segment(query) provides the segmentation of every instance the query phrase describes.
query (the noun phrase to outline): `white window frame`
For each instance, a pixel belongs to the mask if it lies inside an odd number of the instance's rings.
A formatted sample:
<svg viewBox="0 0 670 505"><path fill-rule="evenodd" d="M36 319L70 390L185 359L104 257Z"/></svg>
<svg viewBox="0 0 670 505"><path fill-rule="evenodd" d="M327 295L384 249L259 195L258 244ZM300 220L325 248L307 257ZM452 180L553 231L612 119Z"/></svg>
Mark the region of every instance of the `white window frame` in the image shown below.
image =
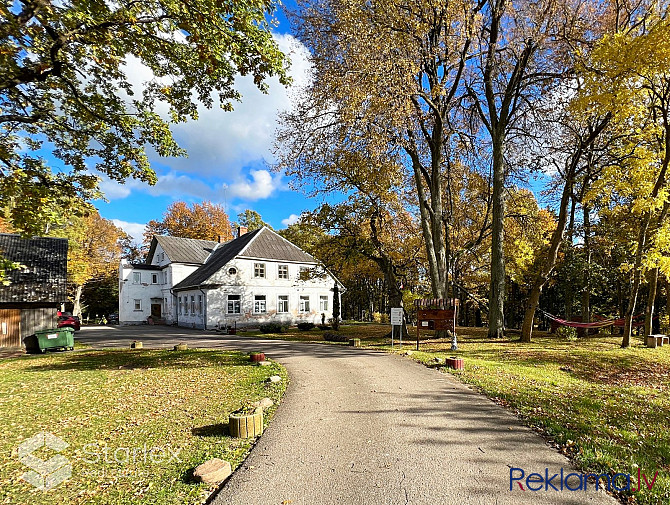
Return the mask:
<svg viewBox="0 0 670 505"><path fill-rule="evenodd" d="M180 296L178 296L178 314L181 315L183 314L182 297Z"/></svg>
<svg viewBox="0 0 670 505"><path fill-rule="evenodd" d="M158 278L159 278L159 274L157 273L153 273L152 272L151 277L152 284L157 284L159 283Z"/></svg>
<svg viewBox="0 0 670 505"><path fill-rule="evenodd" d="M203 311L203 299L201 294L199 294L198 297L198 314L201 315L202 315Z"/></svg>
<svg viewBox="0 0 670 505"><path fill-rule="evenodd" d="M308 295L300 295L300 299L299 310L302 313L309 313L310 311L310 296Z"/></svg>
<svg viewBox="0 0 670 505"><path fill-rule="evenodd" d="M289 306L290 308L289 302L290 300L289 295L278 295L277 298L277 313L288 313L289 311ZM285 304L285 310L282 310L282 305L283 301ZM284 298L283 300L281 299Z"/></svg>
<svg viewBox="0 0 670 505"><path fill-rule="evenodd" d="M289 265L287 264L280 264L278 265L277 274L277 278L280 279L284 279L288 280L289 278Z"/></svg>
<svg viewBox="0 0 670 505"><path fill-rule="evenodd" d="M140 299L133 299L134 303L134 311L142 311L142 300Z"/></svg>
<svg viewBox="0 0 670 505"><path fill-rule="evenodd" d="M191 295L191 314L194 315L195 315L196 311L195 296L196 295Z"/></svg>
<svg viewBox="0 0 670 505"><path fill-rule="evenodd" d="M132 281L133 284L141 284L141 272L133 272L133 276Z"/></svg>
<svg viewBox="0 0 670 505"><path fill-rule="evenodd" d="M227 296L227 314L241 314L241 295L237 294L237 295L233 294ZM236 298L231 299L231 296ZM232 302L232 307L231 306Z"/></svg>
<svg viewBox="0 0 670 505"><path fill-rule="evenodd" d="M329 296L320 295L319 300L319 305L320 309L318 309L322 312L326 312L329 310L328 307Z"/></svg>
<svg viewBox="0 0 670 505"><path fill-rule="evenodd" d="M265 263L254 263L254 278L266 278L267 271Z"/></svg>
<svg viewBox="0 0 670 505"><path fill-rule="evenodd" d="M254 314L260 314L267 313L267 295L254 295Z"/></svg>

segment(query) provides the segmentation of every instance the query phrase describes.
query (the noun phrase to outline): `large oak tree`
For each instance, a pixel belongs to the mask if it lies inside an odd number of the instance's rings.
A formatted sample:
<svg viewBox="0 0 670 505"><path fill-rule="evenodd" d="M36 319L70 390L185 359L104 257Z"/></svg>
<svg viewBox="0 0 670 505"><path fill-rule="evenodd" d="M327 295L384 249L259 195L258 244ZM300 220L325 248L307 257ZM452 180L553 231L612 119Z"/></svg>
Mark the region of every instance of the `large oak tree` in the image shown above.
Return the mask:
<svg viewBox="0 0 670 505"><path fill-rule="evenodd" d="M185 154L172 138L168 123L196 119L198 105L213 106L215 102L227 111L240 96L234 86L235 75L250 75L261 90L267 90L266 78L276 74L286 84L286 60L273 40L268 21L277 5L274 0L221 2L217 0L122 0L114 2L79 0L22 0L0 4L0 206L9 208L14 227L27 233L43 232L46 222L62 221L63 211L86 207L81 204L99 196L99 173L119 183L131 177L153 184L157 180L147 157L146 145L165 157ZM149 68L154 77L137 88L132 85L139 63ZM53 167L44 159L47 154L58 161Z"/></svg>

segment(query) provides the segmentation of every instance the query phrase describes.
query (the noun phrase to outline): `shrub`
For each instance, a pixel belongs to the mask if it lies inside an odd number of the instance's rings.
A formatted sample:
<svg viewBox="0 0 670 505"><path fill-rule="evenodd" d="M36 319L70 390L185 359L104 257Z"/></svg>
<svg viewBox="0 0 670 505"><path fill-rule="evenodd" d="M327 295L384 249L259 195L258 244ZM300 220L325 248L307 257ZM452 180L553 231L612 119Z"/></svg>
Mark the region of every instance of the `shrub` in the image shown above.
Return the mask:
<svg viewBox="0 0 670 505"><path fill-rule="evenodd" d="M557 330L558 337L568 340L577 340L577 332L575 328L567 326L559 326Z"/></svg>
<svg viewBox="0 0 670 505"><path fill-rule="evenodd" d="M331 330L332 327L329 325L327 325L323 324L325 325L320 325L317 327L321 330Z"/></svg>
<svg viewBox="0 0 670 505"><path fill-rule="evenodd" d="M285 327L279 323L277 322L268 322L270 323L265 323L260 325L260 328L259 328L262 333L281 333L284 331Z"/></svg>
<svg viewBox="0 0 670 505"><path fill-rule="evenodd" d="M389 322L389 315L387 314L383 314L378 312L374 312L373 315L373 319L375 323L384 324L388 324Z"/></svg>
<svg viewBox="0 0 670 505"><path fill-rule="evenodd" d="M348 337L344 335L337 333L328 331L324 333L324 340L332 342L348 342Z"/></svg>
<svg viewBox="0 0 670 505"><path fill-rule="evenodd" d="M301 322L297 324L297 328L300 330L305 331L313 329L315 326L315 324L311 322Z"/></svg>

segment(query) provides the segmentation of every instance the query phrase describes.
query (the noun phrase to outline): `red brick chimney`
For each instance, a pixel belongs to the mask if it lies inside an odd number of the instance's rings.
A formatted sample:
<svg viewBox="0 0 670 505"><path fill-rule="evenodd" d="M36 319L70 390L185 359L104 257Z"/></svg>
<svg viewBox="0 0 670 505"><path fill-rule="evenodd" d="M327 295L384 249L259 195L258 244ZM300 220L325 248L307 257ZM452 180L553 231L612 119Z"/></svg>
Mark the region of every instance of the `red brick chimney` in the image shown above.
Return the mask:
<svg viewBox="0 0 670 505"><path fill-rule="evenodd" d="M245 226L239 226L237 230L237 236L238 238L247 233L248 232L248 228Z"/></svg>

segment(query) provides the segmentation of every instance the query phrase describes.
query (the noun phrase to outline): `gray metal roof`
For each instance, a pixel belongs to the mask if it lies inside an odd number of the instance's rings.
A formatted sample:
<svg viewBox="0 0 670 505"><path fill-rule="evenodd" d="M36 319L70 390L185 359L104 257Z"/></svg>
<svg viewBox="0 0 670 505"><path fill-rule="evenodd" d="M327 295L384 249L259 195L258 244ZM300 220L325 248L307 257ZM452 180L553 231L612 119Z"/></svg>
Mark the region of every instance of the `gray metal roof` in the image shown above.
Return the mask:
<svg viewBox="0 0 670 505"><path fill-rule="evenodd" d="M214 251L209 259L206 263L180 282L175 285L173 289L178 290L198 286L204 283L213 275L239 254L263 229L259 229L245 234L238 238L221 245Z"/></svg>
<svg viewBox="0 0 670 505"><path fill-rule="evenodd" d="M245 257L304 263L318 263L313 257L276 233L268 228L264 227L260 231L259 235L238 256Z"/></svg>
<svg viewBox="0 0 670 505"><path fill-rule="evenodd" d="M161 246L171 262L176 263L188 263L203 264L219 243L214 241L157 235L153 238L151 248L147 257L147 264L152 261L155 250L155 246L154 241Z"/></svg>
<svg viewBox="0 0 670 505"><path fill-rule="evenodd" d="M230 261L236 257L243 257L313 264L317 263L315 259L287 240L268 228L265 227L245 234L240 237L218 247L212 254L208 261L202 266L175 286L174 290L181 290L205 284L210 278Z"/></svg>
<svg viewBox="0 0 670 505"><path fill-rule="evenodd" d="M6 286L0 286L0 303L48 303L52 304L63 303L66 299L67 262L68 242L65 238L35 237L31 239L25 239L13 234L0 234L0 255L9 260L22 264L24 268L8 271L7 276L10 284Z"/></svg>

